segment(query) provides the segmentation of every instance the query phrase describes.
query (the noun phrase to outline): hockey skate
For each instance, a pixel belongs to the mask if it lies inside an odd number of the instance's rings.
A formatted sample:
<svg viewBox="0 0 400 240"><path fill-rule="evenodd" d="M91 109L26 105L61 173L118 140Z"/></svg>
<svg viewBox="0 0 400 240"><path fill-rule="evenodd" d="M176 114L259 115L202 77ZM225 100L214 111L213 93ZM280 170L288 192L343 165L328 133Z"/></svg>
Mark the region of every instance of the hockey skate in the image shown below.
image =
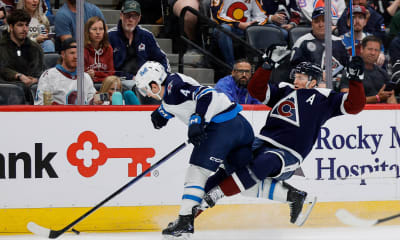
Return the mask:
<svg viewBox="0 0 400 240"><path fill-rule="evenodd" d="M173 222L170 222L167 227L162 231L163 239L167 240L172 239L188 240L194 232L194 221L195 215L197 211L198 206L194 206L192 210L192 214L188 215L179 215L178 219Z"/></svg>
<svg viewBox="0 0 400 240"><path fill-rule="evenodd" d="M303 191L301 191L288 184L285 182L283 182L284 186L288 188L288 192L287 201L289 202L290 210L290 222L295 224L298 226L302 226L305 222L310 214L317 200L316 196L312 196ZM307 208L303 211L303 208L304 204L308 204Z"/></svg>

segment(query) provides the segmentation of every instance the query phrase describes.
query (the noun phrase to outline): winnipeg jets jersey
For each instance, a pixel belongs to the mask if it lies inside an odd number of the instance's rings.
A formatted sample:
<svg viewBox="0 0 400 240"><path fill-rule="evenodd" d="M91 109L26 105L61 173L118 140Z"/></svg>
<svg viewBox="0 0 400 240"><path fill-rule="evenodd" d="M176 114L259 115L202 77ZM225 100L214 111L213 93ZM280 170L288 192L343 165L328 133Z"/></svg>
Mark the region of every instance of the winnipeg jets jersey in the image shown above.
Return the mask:
<svg viewBox="0 0 400 240"><path fill-rule="evenodd" d="M241 109L241 106L231 102L225 94L218 92L213 88L200 85L197 81L192 78L182 74L176 73L168 75L165 81L165 90L162 102L159 108L162 115L168 119L174 117L178 118L187 125L192 114L197 113L202 117L206 123L212 122L223 122L236 116Z"/></svg>
<svg viewBox="0 0 400 240"><path fill-rule="evenodd" d="M268 18L259 1L260 0L212 0L211 3L212 16L214 20L220 24L225 23L231 23L246 22L257 21L259 25L264 25L268 20Z"/></svg>
<svg viewBox="0 0 400 240"><path fill-rule="evenodd" d="M331 90L323 88L307 89L301 89L295 90L293 85L286 83L280 83L279 85L269 84L264 103L272 108L267 117L265 126L261 129L260 138L270 143L275 146L289 151L301 161L305 158L312 149L320 131L321 126L329 119L336 116L347 114L344 108L344 102L347 98L347 93L338 93Z"/></svg>
<svg viewBox="0 0 400 240"><path fill-rule="evenodd" d="M43 90L51 90L53 98L53 103L62 105L69 104L76 104L77 96L77 81L76 76L73 76L54 67L44 72L40 77L34 103L36 105L43 105ZM90 76L86 73L84 73L84 103L88 104L95 94L96 90L94 87L93 82Z"/></svg>

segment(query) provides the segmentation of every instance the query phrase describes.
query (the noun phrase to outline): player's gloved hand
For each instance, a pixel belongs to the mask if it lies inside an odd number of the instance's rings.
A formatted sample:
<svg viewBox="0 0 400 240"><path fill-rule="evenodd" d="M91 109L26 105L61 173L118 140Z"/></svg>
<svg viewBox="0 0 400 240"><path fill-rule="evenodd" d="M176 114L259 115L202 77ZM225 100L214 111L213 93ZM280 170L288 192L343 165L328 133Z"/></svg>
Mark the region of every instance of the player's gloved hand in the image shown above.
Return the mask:
<svg viewBox="0 0 400 240"><path fill-rule="evenodd" d="M263 68L267 69L271 69L271 70L279 67L279 66L286 56L288 56L291 52L287 45L272 44L268 49L267 49L262 57L262 58L265 63L263 64Z"/></svg>
<svg viewBox="0 0 400 240"><path fill-rule="evenodd" d="M351 80L362 81L364 77L364 63L363 59L359 56L352 56L350 62L346 68L346 77Z"/></svg>
<svg viewBox="0 0 400 240"><path fill-rule="evenodd" d="M167 124L168 120L167 118L163 117L160 111L162 109L158 108L151 114L151 120L155 129L159 129L163 127Z"/></svg>
<svg viewBox="0 0 400 240"><path fill-rule="evenodd" d="M202 118L199 114L193 114L190 119L189 121L189 125L188 134L189 142L196 146L199 146L201 143L206 137L205 126L204 122Z"/></svg>

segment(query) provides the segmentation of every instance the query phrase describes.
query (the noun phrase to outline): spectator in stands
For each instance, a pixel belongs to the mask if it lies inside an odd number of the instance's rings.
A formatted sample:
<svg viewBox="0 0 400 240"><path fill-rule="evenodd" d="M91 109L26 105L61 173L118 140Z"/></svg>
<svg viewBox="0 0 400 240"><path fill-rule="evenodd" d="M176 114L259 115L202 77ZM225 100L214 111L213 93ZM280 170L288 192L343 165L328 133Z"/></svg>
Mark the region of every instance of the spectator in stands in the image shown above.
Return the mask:
<svg viewBox="0 0 400 240"><path fill-rule="evenodd" d="M114 51L114 67L118 76L125 78L129 80L133 79L138 69L147 61L156 61L161 63L167 71L170 71L170 66L165 53L161 50L152 33L145 29L138 26L138 24L141 18L141 11L140 4L133 0L126 0L122 8L120 15L120 20L117 26L109 30L108 34L110 42Z"/></svg>
<svg viewBox="0 0 400 240"><path fill-rule="evenodd" d="M61 42L68 38L75 38L76 28L76 0L66 0L66 2L57 12L55 18L56 45L56 50L58 50L58 45L59 47ZM97 16L105 20L103 14L99 8L95 5L84 1L84 22L87 22L90 17Z"/></svg>
<svg viewBox="0 0 400 240"><path fill-rule="evenodd" d="M31 21L29 24L29 30L28 37L33 41L39 43L42 47L44 52L47 53L51 52L55 52L55 48L54 43L50 38L48 34L50 30L50 24L46 16L47 8L42 0L19 0L16 7L18 9L23 9L27 11L31 16Z"/></svg>
<svg viewBox="0 0 400 240"><path fill-rule="evenodd" d="M9 32L4 35L0 41L0 60L5 63L4 67L0 69L0 76L6 81L15 83L23 86L26 94L26 101L33 102L29 87L33 84L37 82L41 74L44 70L43 55L43 50L38 44L30 40L27 36L29 29L29 24L31 20L29 13L21 9L17 9L7 16L7 22L9 25Z"/></svg>
<svg viewBox="0 0 400 240"><path fill-rule="evenodd" d="M94 82L101 82L108 76L114 75L113 49L108 40L107 26L104 21L101 17L94 16L87 21L85 25L84 43L85 47L84 52L84 60L86 72L90 75Z"/></svg>
<svg viewBox="0 0 400 240"><path fill-rule="evenodd" d="M369 12L370 16L368 19L367 24L365 28L365 31L370 33L378 37L383 41L385 38L385 29L384 18L377 12L372 8L366 4L367 0L354 0L352 5L361 5L365 7L366 7ZM351 27L347 24L348 22L348 13L349 11L348 6L343 12L337 23L337 25L338 35L342 35L349 31Z"/></svg>
<svg viewBox="0 0 400 240"><path fill-rule="evenodd" d="M250 96L247 89L247 85L252 75L252 67L249 61L245 59L240 59L235 62L234 67L232 71L232 74L220 79L215 86L215 89L224 93L228 96L230 100L236 102L240 104L262 104L258 100Z"/></svg>
<svg viewBox="0 0 400 240"><path fill-rule="evenodd" d="M389 32L388 37L390 40L394 38L400 31L400 11L396 13L391 20L391 22L389 26Z"/></svg>
<svg viewBox="0 0 400 240"><path fill-rule="evenodd" d="M361 42L363 38L373 34L363 31L366 25L369 17L369 12L364 6L360 5L353 5L353 18L354 40L355 52L358 57L360 54ZM349 31L342 36L343 42L350 55L352 54L352 43L351 32ZM385 61L384 49L383 45L376 64L381 67L382 67ZM350 23L350 18L348 18L348 26Z"/></svg>
<svg viewBox="0 0 400 240"><path fill-rule="evenodd" d="M311 33L306 34L301 37L294 43L292 53L291 60L291 66L293 67L297 66L300 62L311 62L320 65L325 70L325 58L324 60L325 52L325 26L324 17L325 11L324 7L319 7L315 8L312 14L312 28ZM335 77L336 74L340 74L341 70L348 64L349 56L340 37L332 36L332 69Z"/></svg>
<svg viewBox="0 0 400 240"><path fill-rule="evenodd" d="M77 104L77 74L76 70L77 64L77 48L76 41L72 38L63 40L61 47L61 63L56 65L56 66L45 71L40 77L35 99L35 105L43 105L43 93L49 90L52 94L52 104L54 105ZM96 92L92 80L88 74L84 72L84 90L83 88L84 96L84 104L89 104L92 100Z"/></svg>
<svg viewBox="0 0 400 240"><path fill-rule="evenodd" d="M185 15L184 18L184 31L188 38L192 41L196 41L196 34L197 16L188 11ZM168 0L169 3L172 8L173 12L175 16L180 17L181 12L183 8L188 6L193 8L198 11L200 10L199 1L201 0ZM197 51L196 49L192 49L190 45L188 51L190 51L194 53L198 52ZM210 1L213 2L215 1Z"/></svg>
<svg viewBox="0 0 400 240"><path fill-rule="evenodd" d="M252 25L263 25L269 22L265 12L262 8L259 0L250 1L244 0L220 0L220 1L211 1L212 18L226 30L243 37L245 32L246 28ZM215 28L214 35L217 40L219 48L227 64L233 67L235 61L233 44L231 37L216 29Z"/></svg>
<svg viewBox="0 0 400 240"><path fill-rule="evenodd" d="M3 27L5 23L4 24L4 20L6 19L7 14L6 10L6 6L1 0L0 3L0 31L2 31L4 30ZM0 38L1 36L1 32L0 33Z"/></svg>
<svg viewBox="0 0 400 240"><path fill-rule="evenodd" d="M54 18L55 16L53 14L52 7L50 1L51 0L44 0L44 7L48 8L47 9L46 16L48 18L50 25L54 26Z"/></svg>
<svg viewBox="0 0 400 240"><path fill-rule="evenodd" d="M369 6L375 10L377 12L384 17L384 20L385 26L388 26L390 23L393 16L394 16L398 9L400 2L400 0L389 1L385 0L369 0L368 2L368 6Z"/></svg>
<svg viewBox="0 0 400 240"><path fill-rule="evenodd" d="M392 40L389 48L388 51L390 58L390 60L393 67L396 62L400 61L400 33L398 33L398 35Z"/></svg>
<svg viewBox="0 0 400 240"><path fill-rule="evenodd" d="M301 14L300 16L300 11L295 0L284 1L280 1L262 0L262 8L265 10L268 17L268 21L271 25L279 27L282 31L284 33L285 39L288 39L288 31L293 28L297 26L300 22Z"/></svg>
<svg viewBox="0 0 400 240"><path fill-rule="evenodd" d="M93 104L98 105L110 105L112 102L112 97L115 92L121 92L122 90L122 84L120 78L117 76L113 75L105 78L102 84L99 92L94 96L94 100ZM124 105L140 105L140 103L136 95L130 90L126 90L123 94L123 101Z"/></svg>
<svg viewBox="0 0 400 240"><path fill-rule="evenodd" d="M393 90L387 91L385 90L386 84L390 82L390 78L386 71L375 64L377 59L379 56L381 49L382 42L378 37L371 35L366 37L362 40L362 44L360 54L364 61L365 65L364 78L363 83L365 91L366 99L366 103L397 103ZM348 80L345 75L342 79L340 87L342 92L348 92L349 87L348 84Z"/></svg>

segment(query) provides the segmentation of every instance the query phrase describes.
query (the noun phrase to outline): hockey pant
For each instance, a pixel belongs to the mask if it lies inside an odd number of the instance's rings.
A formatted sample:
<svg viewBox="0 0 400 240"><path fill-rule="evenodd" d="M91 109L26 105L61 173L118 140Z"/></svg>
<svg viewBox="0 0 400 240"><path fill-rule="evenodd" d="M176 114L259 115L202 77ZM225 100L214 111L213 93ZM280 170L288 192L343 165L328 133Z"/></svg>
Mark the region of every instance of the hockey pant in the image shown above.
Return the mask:
<svg viewBox="0 0 400 240"><path fill-rule="evenodd" d="M282 184L281 180L289 179L294 173L294 172L299 166L299 161L291 154L284 150L263 146L256 150L256 155L249 165L247 167L239 169L230 176L221 182L222 174L220 170L209 179L206 185L206 193L208 191L218 184L226 196L230 196L241 192L243 195L252 197L265 198L282 202L286 202L287 194L287 189Z"/></svg>
<svg viewBox="0 0 400 240"><path fill-rule="evenodd" d="M238 169L245 167L250 161L252 157L252 145L254 138L254 134L251 126L244 117L239 114L230 120L220 123L211 122L206 129L207 139L198 146L194 147L190 160L190 166L187 171L185 179L185 183L181 206L180 215L186 215L191 214L193 206L200 204L205 193L204 189L207 179L213 172L217 171L218 168L222 163L229 174Z"/></svg>

